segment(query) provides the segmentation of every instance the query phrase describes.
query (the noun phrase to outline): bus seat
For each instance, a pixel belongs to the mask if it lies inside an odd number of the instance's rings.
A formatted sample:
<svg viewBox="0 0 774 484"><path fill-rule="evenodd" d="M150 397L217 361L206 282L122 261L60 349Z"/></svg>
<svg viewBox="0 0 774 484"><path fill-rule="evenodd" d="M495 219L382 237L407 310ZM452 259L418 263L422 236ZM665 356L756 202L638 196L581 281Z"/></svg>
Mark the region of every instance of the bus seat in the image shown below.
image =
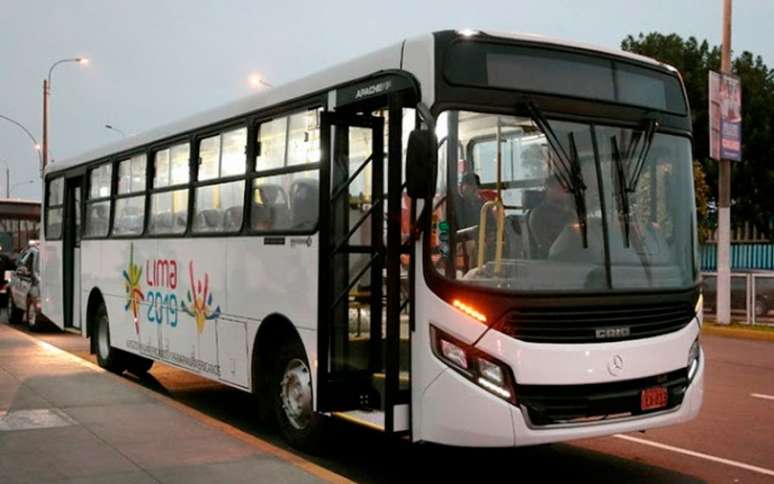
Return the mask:
<svg viewBox="0 0 774 484"><path fill-rule="evenodd" d="M275 184L262 184L255 187L256 192L253 202L253 212L252 219L253 227L257 229L279 229L288 227L289 211L286 193L282 186Z"/></svg>
<svg viewBox="0 0 774 484"><path fill-rule="evenodd" d="M198 230L203 231L218 232L223 231L224 213L219 209L211 208L213 209L205 209L198 212L195 219L194 227Z"/></svg>
<svg viewBox="0 0 774 484"><path fill-rule="evenodd" d="M290 190L291 196L292 218L293 225L292 228L301 230L314 228L317 224L319 199L319 185L317 180L311 179L299 179L293 183Z"/></svg>
<svg viewBox="0 0 774 484"><path fill-rule="evenodd" d="M243 207L240 205L228 208L224 213L224 230L230 232L237 231L241 228L242 224L243 211Z"/></svg>

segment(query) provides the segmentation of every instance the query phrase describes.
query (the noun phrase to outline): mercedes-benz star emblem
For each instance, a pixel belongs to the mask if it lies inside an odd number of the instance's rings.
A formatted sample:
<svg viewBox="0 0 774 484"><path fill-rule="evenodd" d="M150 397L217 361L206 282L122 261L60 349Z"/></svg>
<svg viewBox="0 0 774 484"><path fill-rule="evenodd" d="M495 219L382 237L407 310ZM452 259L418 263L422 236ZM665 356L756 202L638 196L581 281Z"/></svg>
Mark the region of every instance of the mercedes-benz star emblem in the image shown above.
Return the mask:
<svg viewBox="0 0 774 484"><path fill-rule="evenodd" d="M616 376L620 375L624 368L624 362L622 356L618 355L614 355L608 362L608 370L611 375Z"/></svg>

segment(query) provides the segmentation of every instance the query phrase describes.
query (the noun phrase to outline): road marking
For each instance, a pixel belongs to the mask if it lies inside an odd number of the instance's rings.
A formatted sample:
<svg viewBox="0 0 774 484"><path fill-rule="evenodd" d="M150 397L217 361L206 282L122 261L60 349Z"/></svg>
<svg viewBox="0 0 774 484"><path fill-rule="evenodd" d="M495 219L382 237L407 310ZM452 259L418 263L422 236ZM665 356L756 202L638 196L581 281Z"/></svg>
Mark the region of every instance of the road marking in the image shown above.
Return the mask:
<svg viewBox="0 0 774 484"><path fill-rule="evenodd" d="M617 433L614 437L625 440L666 450L719 463L774 477L774 470L764 468L728 459L717 457L711 455L672 446L630 436Z"/></svg>
<svg viewBox="0 0 774 484"><path fill-rule="evenodd" d="M771 400L774 400L774 396L770 395L761 394L755 393L751 393L750 396L755 398Z"/></svg>

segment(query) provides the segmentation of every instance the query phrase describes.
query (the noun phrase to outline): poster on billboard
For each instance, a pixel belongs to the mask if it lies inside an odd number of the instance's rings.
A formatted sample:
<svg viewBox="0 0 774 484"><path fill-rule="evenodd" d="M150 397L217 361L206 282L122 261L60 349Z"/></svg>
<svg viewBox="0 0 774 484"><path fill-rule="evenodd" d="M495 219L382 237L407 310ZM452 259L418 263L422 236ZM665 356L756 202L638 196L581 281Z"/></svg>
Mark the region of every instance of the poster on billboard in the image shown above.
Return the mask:
<svg viewBox="0 0 774 484"><path fill-rule="evenodd" d="M717 160L723 159L737 161L741 161L741 141L742 131L741 124L742 120L741 111L741 84L738 78L731 75L717 73L711 71L709 77L710 157Z"/></svg>

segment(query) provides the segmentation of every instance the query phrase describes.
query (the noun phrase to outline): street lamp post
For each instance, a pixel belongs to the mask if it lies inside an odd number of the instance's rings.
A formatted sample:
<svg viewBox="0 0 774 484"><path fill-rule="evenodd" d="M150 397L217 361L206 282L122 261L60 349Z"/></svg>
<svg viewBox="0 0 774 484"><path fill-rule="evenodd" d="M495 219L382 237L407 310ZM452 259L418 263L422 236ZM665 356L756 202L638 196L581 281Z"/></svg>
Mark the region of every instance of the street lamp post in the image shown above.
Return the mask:
<svg viewBox="0 0 774 484"><path fill-rule="evenodd" d="M43 153L42 161L44 170L47 164L49 151L48 144L48 100L51 90L51 81L52 73L55 67L60 64L70 62L75 62L81 64L87 64L89 59L79 57L75 58L62 59L52 64L48 72L48 76L43 82L43 145L42 149Z"/></svg>
<svg viewBox="0 0 774 484"><path fill-rule="evenodd" d="M33 145L38 154L39 161L41 164L41 175L42 173L42 164L43 162L41 152L41 147L32 133L23 125L17 121L9 117L0 114L0 119L3 119L15 125L24 131L33 143Z"/></svg>
<svg viewBox="0 0 774 484"><path fill-rule="evenodd" d="M109 124L105 124L105 128L116 132L122 136L122 137L126 137L126 134L121 130Z"/></svg>
<svg viewBox="0 0 774 484"><path fill-rule="evenodd" d="M9 187L8 188L8 198L10 198L10 191L17 187L28 184L34 183L37 181L34 179L30 179L32 180L28 180L20 182L15 183Z"/></svg>
<svg viewBox="0 0 774 484"><path fill-rule="evenodd" d="M267 82L263 79L263 77L258 74L253 74L249 76L249 82L252 87L257 88L261 86L262 85L269 88L273 87L273 85Z"/></svg>
<svg viewBox="0 0 774 484"><path fill-rule="evenodd" d="M6 198L10 198L10 169L8 163L4 160L0 160L0 163L4 164L6 168Z"/></svg>

